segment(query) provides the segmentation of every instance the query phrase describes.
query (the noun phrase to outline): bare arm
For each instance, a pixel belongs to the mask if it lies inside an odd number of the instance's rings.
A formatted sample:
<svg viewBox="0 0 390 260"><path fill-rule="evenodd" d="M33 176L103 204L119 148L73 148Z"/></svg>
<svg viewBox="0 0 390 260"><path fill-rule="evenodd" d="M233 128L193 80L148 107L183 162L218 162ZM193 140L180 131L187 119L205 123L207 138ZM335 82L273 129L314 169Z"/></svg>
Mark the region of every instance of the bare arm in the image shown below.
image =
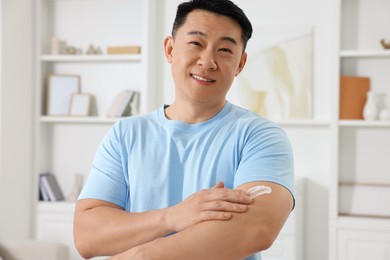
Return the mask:
<svg viewBox="0 0 390 260"><path fill-rule="evenodd" d="M125 211L117 205L99 200L87 199L81 200L77 203L76 207L74 223L74 235L76 247L81 255L85 258L90 258L96 256L117 254L135 246L141 245L175 231L182 231L189 227L207 220L229 220L232 216L232 212L240 213L247 210L247 205L253 202L247 196L245 191L234 191L223 188L223 183L220 183L211 189L207 190L203 190L191 196L181 203L169 208L162 209L139 213L130 213Z"/></svg>
<svg viewBox="0 0 390 260"><path fill-rule="evenodd" d="M289 191L285 188L277 184L266 182L252 182L239 187L239 189L247 190L252 187L258 185L266 185L272 187L272 193L255 198L254 203L250 205L245 213L239 214L234 213L232 218L228 221L209 221L200 223L174 235L158 239L135 248L113 257L114 260L125 259L223 259L241 259L270 247L277 236L292 209L293 199Z"/></svg>
<svg viewBox="0 0 390 260"><path fill-rule="evenodd" d="M98 200L87 199L77 202L74 221L74 234L75 244L80 254L85 258L89 258L100 255L112 255L122 251L126 248L130 248L136 245L142 244L164 235L171 231L160 224L164 222L164 210L159 210L142 213L128 213L116 205L111 203Z"/></svg>

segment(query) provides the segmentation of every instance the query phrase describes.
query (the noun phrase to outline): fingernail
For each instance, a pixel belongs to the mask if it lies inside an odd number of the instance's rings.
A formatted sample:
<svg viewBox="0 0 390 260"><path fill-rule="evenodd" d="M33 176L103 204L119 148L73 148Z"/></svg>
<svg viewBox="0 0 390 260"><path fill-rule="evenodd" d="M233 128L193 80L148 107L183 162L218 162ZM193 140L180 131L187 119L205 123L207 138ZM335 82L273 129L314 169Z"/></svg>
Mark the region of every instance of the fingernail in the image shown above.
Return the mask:
<svg viewBox="0 0 390 260"><path fill-rule="evenodd" d="M244 210L248 207L245 205L239 205L239 208L243 210Z"/></svg>

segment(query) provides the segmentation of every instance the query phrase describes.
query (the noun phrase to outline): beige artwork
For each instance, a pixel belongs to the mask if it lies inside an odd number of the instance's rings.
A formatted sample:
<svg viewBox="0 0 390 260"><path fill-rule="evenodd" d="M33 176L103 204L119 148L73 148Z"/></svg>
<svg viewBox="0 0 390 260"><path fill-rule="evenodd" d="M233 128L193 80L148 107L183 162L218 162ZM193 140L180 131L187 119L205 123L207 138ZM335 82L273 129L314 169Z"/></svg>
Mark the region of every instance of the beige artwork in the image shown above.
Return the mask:
<svg viewBox="0 0 390 260"><path fill-rule="evenodd" d="M238 92L240 100L240 105L265 117L274 120L293 120L310 119L312 116L312 93L313 41L313 35L311 29L303 28L297 29L273 30L268 30L268 33L258 34L252 50L248 50L249 56L248 61L245 68L238 79ZM261 41L262 37L269 40ZM268 39L273 36L272 40Z"/></svg>

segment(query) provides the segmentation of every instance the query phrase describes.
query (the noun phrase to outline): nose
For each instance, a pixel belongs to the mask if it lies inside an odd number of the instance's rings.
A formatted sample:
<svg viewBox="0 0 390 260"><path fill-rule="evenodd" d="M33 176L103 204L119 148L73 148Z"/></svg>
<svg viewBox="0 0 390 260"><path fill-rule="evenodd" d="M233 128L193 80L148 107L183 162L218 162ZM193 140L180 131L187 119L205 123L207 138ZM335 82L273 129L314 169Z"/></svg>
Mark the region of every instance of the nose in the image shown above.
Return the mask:
<svg viewBox="0 0 390 260"><path fill-rule="evenodd" d="M213 52L208 50L204 50L201 54L198 60L197 64L203 67L203 69L208 70L216 70L218 66L217 65L214 58Z"/></svg>

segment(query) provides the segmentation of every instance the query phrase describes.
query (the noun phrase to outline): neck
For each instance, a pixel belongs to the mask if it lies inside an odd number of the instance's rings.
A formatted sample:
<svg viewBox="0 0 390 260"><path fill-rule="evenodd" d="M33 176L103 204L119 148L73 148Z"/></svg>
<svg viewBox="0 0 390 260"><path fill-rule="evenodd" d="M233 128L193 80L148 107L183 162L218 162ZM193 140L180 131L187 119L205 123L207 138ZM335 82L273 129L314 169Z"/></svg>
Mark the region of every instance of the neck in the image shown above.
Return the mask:
<svg viewBox="0 0 390 260"><path fill-rule="evenodd" d="M176 120L184 122L190 124L194 124L203 122L208 120L218 114L223 108L226 102L226 101L216 105L211 106L204 104L196 104L186 105L176 101L174 103L165 109L165 116L170 120Z"/></svg>

